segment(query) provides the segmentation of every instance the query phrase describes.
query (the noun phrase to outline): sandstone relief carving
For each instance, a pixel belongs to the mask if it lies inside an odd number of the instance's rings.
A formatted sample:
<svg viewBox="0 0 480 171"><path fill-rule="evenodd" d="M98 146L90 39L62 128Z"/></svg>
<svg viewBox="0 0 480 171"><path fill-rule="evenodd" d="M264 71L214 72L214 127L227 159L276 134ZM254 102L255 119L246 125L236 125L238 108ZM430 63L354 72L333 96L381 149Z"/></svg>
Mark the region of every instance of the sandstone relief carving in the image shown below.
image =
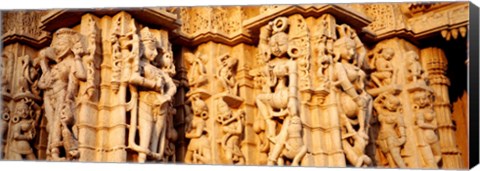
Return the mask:
<svg viewBox="0 0 480 171"><path fill-rule="evenodd" d="M406 165L400 153L401 150L406 140L406 136L405 125L404 120L402 116L403 112L400 101L398 97L399 91L397 90L391 90L381 94L377 96L374 102L374 107L378 114L378 119L380 123L380 128L376 143L383 156L388 162L390 166L397 166L401 168L406 168Z"/></svg>
<svg viewBox="0 0 480 171"><path fill-rule="evenodd" d="M464 46L467 25L464 21L464 13L452 15L464 8L464 4L440 3L440 6L407 5L405 9L399 4L321 5L286 5L258 6L149 8L142 12L128 11L107 12L94 10L81 14L71 15L68 22L61 22L71 11L10 12L3 16L3 26L8 34L2 38L1 85L2 98L0 134L0 159L96 162L123 162L295 166L459 169L463 167L462 155L455 138L456 129L451 110L452 101L450 89L460 87L447 76L456 72L446 71L449 65L459 68L448 54L461 54L458 48L427 47L424 43L442 36ZM429 22L420 28L425 32L418 33L418 20L431 17L440 22L434 26ZM32 26L20 27L31 21Z"/></svg>
<svg viewBox="0 0 480 171"><path fill-rule="evenodd" d="M83 39L79 33L73 30L67 28L63 28L55 32L51 46L40 51L40 55L42 72L38 85L44 92L43 100L45 105L45 116L47 119L48 144L47 153L50 160L61 160L65 159L70 160L74 157L78 157L78 152L74 144L71 144L71 140L78 138L72 133L66 133L73 129L71 124L67 124L68 120L74 119L75 112L75 99L78 89L79 81L86 81L86 72L83 64L81 60L84 53L84 48L82 43ZM64 148L68 155L64 156L60 156L60 148ZM70 121L70 123L75 123L75 121Z"/></svg>

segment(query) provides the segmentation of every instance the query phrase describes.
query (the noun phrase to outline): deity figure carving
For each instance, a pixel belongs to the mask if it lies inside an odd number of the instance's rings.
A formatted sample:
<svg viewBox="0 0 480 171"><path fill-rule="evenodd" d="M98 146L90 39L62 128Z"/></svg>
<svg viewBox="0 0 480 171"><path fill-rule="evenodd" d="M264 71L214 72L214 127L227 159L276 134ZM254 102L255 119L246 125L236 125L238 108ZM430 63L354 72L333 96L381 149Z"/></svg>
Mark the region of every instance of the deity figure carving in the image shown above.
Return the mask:
<svg viewBox="0 0 480 171"><path fill-rule="evenodd" d="M298 166L303 158L307 152L307 147L304 143L302 134L303 130L301 120L299 116L287 116L284 122L281 133L276 137L276 142L271 153L270 152L268 165L272 165L276 163L278 165L284 165L286 159L291 160L291 166Z"/></svg>
<svg viewBox="0 0 480 171"><path fill-rule="evenodd" d="M62 106L69 106L74 105L79 85L79 81L86 81L86 73L82 62L82 58L84 53L83 40L80 34L71 29L66 28L62 28L54 33L52 44L48 47L40 51L39 56L41 60L40 64L42 71L42 75L38 83L38 87L44 90L44 96L45 116L48 122L47 126L48 138L47 153L49 160L61 160L64 158L60 158L60 150L59 148L63 146L61 141L62 137L62 127L61 120ZM71 109L71 111L75 111L75 109Z"/></svg>
<svg viewBox="0 0 480 171"><path fill-rule="evenodd" d="M358 59L356 57L356 50L355 52L356 42L349 36L351 36L348 30L349 26L343 25L337 28L341 37L334 43L334 52L335 56L334 61L339 61L334 64L335 72L333 80L341 91L339 98L341 112L350 118L357 117L359 128L357 131L360 136L365 137L367 136L366 125L366 120L368 120L371 108L372 97L365 91L365 79L366 75L364 71L360 68L354 65Z"/></svg>
<svg viewBox="0 0 480 171"><path fill-rule="evenodd" d="M192 104L193 116L190 127L190 131L186 133L185 137L190 139L190 143L189 143L185 157L185 163L202 164L207 164L211 163L212 158L210 148L211 145L207 134L208 134L206 127L206 121L209 117L207 104L202 100L200 94L193 94L190 98Z"/></svg>
<svg viewBox="0 0 480 171"><path fill-rule="evenodd" d="M266 122L266 130L265 130L267 138L274 142L275 136L276 136L277 124L274 118L284 117L288 115L297 115L298 111L296 95L298 87L297 84L297 73L296 75L297 66L296 62L287 58L287 51L289 50L288 43L288 36L285 32L288 25L288 19L282 17L273 21L272 27L273 33L268 43L271 49L270 51L275 58L269 61L262 69L260 75L266 76L267 81L266 86L271 87L264 90L273 88L273 92L270 90L256 96L256 104L260 113Z"/></svg>
<svg viewBox="0 0 480 171"><path fill-rule="evenodd" d="M378 147L391 168L397 166L401 168L406 168L406 165L404 161L401 156L400 150L406 141L406 129L403 118L401 104L400 100L397 96L399 91L392 90L389 92L385 92L380 94L375 100L373 105L378 115L378 119L380 123L380 128L378 136L376 142L377 147Z"/></svg>
<svg viewBox="0 0 480 171"><path fill-rule="evenodd" d="M413 104L413 109L416 118L415 122L417 127L416 135L417 133L418 143L421 148L421 152L424 161L429 168L438 168L437 164L441 159L441 148L439 143L439 139L436 133L437 126L436 115L433 109L433 105L432 101L433 95L431 91L424 90L414 91L412 96L414 105Z"/></svg>
<svg viewBox="0 0 480 171"><path fill-rule="evenodd" d="M407 71L406 76L407 74L407 79L410 83L414 83L418 81L425 81L426 76L422 66L419 61L419 57L417 53L413 51L409 51L405 54L406 58L406 66Z"/></svg>
<svg viewBox="0 0 480 171"><path fill-rule="evenodd" d="M230 56L229 54L223 54L225 55L221 55L218 59L218 63L220 64L220 68L218 70L216 74L217 79L219 79L220 83L220 87L228 94L236 95L237 91L238 85L235 79L235 70L238 63L238 59Z"/></svg>
<svg viewBox="0 0 480 171"><path fill-rule="evenodd" d="M379 87L385 86L391 84L393 80L395 80L396 79L391 77L395 76L394 72L394 69L391 61L395 54L395 53L393 49L388 47L384 47L377 51L374 55L372 62L375 69L375 71L371 74L371 78L374 83Z"/></svg>
<svg viewBox="0 0 480 171"><path fill-rule="evenodd" d="M233 112L225 101L219 100L217 104L219 114L216 119L221 125L221 128L224 133L222 139L218 141L222 147L225 156L227 161L229 161L229 164L245 164L244 156L241 150L240 143L241 139L240 138L243 134L243 128L244 130L243 123L244 111Z"/></svg>
<svg viewBox="0 0 480 171"><path fill-rule="evenodd" d="M208 59L207 56L199 54L200 53L194 54L190 53L186 53L185 56L186 61L187 61L189 66L190 66L188 74L187 72L187 77L189 85L189 86L198 88L204 85L208 82L207 73L207 71L205 65Z"/></svg>
<svg viewBox="0 0 480 171"><path fill-rule="evenodd" d="M10 160L36 160L36 157L30 144L30 141L34 139L36 133L35 128L35 113L30 108L29 103L32 101L25 98L16 104L15 112L12 118L11 123L11 139L8 143L8 152L5 157L5 159Z"/></svg>
<svg viewBox="0 0 480 171"><path fill-rule="evenodd" d="M139 153L138 162L142 163L146 161L148 154L158 160L163 159L167 132L166 122L168 117L171 117L169 113L171 106L172 98L176 92L176 86L173 81L170 74L175 74L175 72L163 70L163 68L170 69L173 62L171 54L165 52L166 48L160 48L158 43L147 26L140 31L141 41L144 46L143 54L138 62L133 64L135 68L129 80L130 84L138 86L138 92L133 93L138 95L138 125L140 142L139 147L129 143L129 146ZM161 61L162 66L156 66L155 62L159 55L158 49L161 49L162 58ZM131 131L132 133L136 131L136 121L132 123ZM136 118L136 110L135 108L131 117Z"/></svg>

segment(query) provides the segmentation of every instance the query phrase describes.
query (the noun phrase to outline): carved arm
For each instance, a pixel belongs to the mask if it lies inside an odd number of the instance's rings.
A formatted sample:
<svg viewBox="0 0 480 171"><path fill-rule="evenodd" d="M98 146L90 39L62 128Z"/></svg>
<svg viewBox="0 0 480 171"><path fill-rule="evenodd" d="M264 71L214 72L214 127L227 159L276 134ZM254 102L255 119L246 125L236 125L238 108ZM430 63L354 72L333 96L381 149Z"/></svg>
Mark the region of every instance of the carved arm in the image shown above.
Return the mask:
<svg viewBox="0 0 480 171"><path fill-rule="evenodd" d="M191 131L186 133L185 137L192 139L193 138L197 138L201 137L204 127L204 126L201 122L197 121L195 122L194 122L192 126L193 126L194 129L195 127L195 131L193 132Z"/></svg>

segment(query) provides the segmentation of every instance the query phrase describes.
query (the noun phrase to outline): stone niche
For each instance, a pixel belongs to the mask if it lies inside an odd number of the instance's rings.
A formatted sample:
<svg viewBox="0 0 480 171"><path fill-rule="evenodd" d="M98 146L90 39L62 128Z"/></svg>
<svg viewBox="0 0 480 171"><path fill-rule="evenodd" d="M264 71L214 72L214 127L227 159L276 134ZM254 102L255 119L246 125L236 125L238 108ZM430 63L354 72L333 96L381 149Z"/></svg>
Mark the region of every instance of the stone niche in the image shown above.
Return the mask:
<svg viewBox="0 0 480 171"><path fill-rule="evenodd" d="M169 163L340 167L416 168L453 169L466 168L468 161L468 144L456 140L468 131L466 127L457 124L467 122L466 79L450 77L457 72L466 71L466 41L468 22L468 3L449 3L426 4L341 4L246 6L224 6L151 8L120 10L113 9L79 10L10 11L2 14L2 108L0 156L2 160L44 160L51 161ZM450 66L459 70L451 72Z"/></svg>

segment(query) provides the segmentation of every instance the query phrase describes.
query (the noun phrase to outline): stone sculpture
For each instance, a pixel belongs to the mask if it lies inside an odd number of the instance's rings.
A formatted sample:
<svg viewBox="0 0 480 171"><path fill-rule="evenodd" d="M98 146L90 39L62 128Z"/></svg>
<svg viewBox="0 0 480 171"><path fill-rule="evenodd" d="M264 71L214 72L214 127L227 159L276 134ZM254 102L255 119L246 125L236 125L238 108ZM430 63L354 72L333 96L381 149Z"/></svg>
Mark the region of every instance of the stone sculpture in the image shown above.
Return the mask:
<svg viewBox="0 0 480 171"><path fill-rule="evenodd" d="M225 155L226 160L231 164L244 164L245 162L244 156L241 150L240 145L240 140L241 142L240 136L242 136L244 127L243 126L243 122L244 112L242 111L237 112L233 112L230 108L227 103L222 100L217 101L218 109L219 114L216 119L221 125L221 128L224 134L222 138L218 141L222 147Z"/></svg>
<svg viewBox="0 0 480 171"><path fill-rule="evenodd" d="M159 67L155 66L154 62L158 56L158 44L147 26L140 31L141 40L144 47L144 53L138 64L138 70L134 71L128 82L141 88L138 89L138 122L140 142L139 146L143 149L137 149L139 153L138 161L142 163L146 161L147 155L151 155L155 158L159 160L164 157L165 144L167 132L167 125L166 123L169 116L170 104L173 96L176 92L176 87L169 74L175 74L171 71L167 72ZM162 56L162 61L163 67L170 70L172 63L171 54L166 54Z"/></svg>
<svg viewBox="0 0 480 171"><path fill-rule="evenodd" d="M17 104L14 115L11 119L12 119L13 126L11 127L12 137L11 141L10 141L8 146L9 150L4 159L13 160L24 160L22 159L31 160L37 159L29 142L34 139L36 133L35 130L35 120L34 112L30 108L29 103L32 102L27 99L23 99L22 102L18 103Z"/></svg>
<svg viewBox="0 0 480 171"><path fill-rule="evenodd" d="M419 57L417 53L413 51L408 51L405 56L406 60L407 76L407 80L412 83L417 83L415 82L423 80L427 77L425 77L423 68L419 62Z"/></svg>
<svg viewBox="0 0 480 171"><path fill-rule="evenodd" d="M89 10L79 13L65 10L25 11L9 11L2 14L2 58L1 65L2 117L0 128L0 158L11 160L37 160L95 162L142 162L164 163L356 167L428 168L459 169L468 162L468 150L466 142L455 140L466 136L466 95L459 99L457 90L467 90L461 77L448 77L461 71L467 57L456 63L468 47L465 40L468 29L468 3L406 4L289 5L259 6L146 8L141 11ZM431 41L442 41L441 36L460 47L451 47L449 42L424 44Z"/></svg>
<svg viewBox="0 0 480 171"><path fill-rule="evenodd" d="M211 162L211 158L210 143L208 136L208 132L206 132L206 123L205 123L209 116L209 111L207 106L205 102L201 98L200 94L194 94L189 98L191 99L193 114L194 115L191 121L190 130L185 136L191 139L185 156L185 163L202 164L206 164Z"/></svg>
<svg viewBox="0 0 480 171"><path fill-rule="evenodd" d="M221 86L227 94L237 95L238 84L236 83L235 76L235 68L238 63L238 59L232 57L228 54L225 54L220 56L218 60L219 60L220 68L219 67L217 74L216 72L216 76L220 81L220 88Z"/></svg>
<svg viewBox="0 0 480 171"><path fill-rule="evenodd" d="M392 48L386 47L379 50L378 51L373 58L374 58L372 63L374 63L375 72L372 73L371 76L372 81L379 87L388 85L392 83L392 80L395 80L395 78L391 78L395 75L394 73L393 66L391 62L392 58L394 57L395 53Z"/></svg>
<svg viewBox="0 0 480 171"><path fill-rule="evenodd" d="M415 113L416 118L415 121L417 128L417 134L419 146L421 147L421 151L423 158L427 164L427 167L432 168L437 168L437 164L441 159L441 150L438 137L436 133L437 125L435 112L433 109L432 99L433 97L433 93L431 89L415 90L414 88L413 93L413 110Z"/></svg>
<svg viewBox="0 0 480 171"><path fill-rule="evenodd" d="M44 91L45 116L48 122L47 129L49 135L48 142L48 148L47 153L51 161L52 160L61 160L60 152L59 148L65 145L61 142L62 136L62 129L71 129L69 128L62 128L61 120L62 106L69 106L74 105L76 94L77 94L79 81L86 81L86 73L83 64L81 60L84 52L81 35L75 31L67 28L63 28L54 33L54 37L50 46L40 51L40 55L42 72L43 73L39 80L38 87ZM49 65L49 63L54 63L53 65ZM75 111L73 108L71 111Z"/></svg>
<svg viewBox="0 0 480 171"><path fill-rule="evenodd" d="M406 134L404 121L402 115L402 110L400 101L397 96L399 92L394 90L389 91L391 92L385 92L379 95L375 100L373 105L378 114L378 119L380 123L380 128L376 143L391 167L396 166L401 168L405 168L407 167L400 153L402 146L406 140Z"/></svg>

